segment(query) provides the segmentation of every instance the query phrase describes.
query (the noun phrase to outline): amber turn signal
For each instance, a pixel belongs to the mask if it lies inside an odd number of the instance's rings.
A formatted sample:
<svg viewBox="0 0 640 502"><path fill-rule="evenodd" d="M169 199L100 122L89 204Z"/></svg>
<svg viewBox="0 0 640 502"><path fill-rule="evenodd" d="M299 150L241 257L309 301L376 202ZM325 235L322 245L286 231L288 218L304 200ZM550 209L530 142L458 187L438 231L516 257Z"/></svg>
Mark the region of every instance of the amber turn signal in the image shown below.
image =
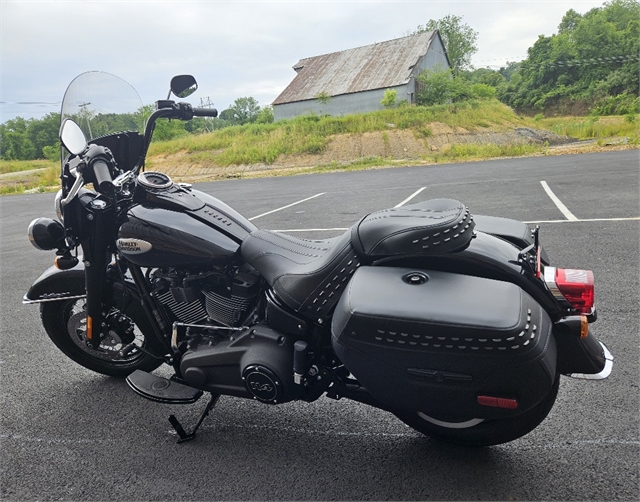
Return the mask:
<svg viewBox="0 0 640 502"><path fill-rule="evenodd" d="M587 316L582 315L580 318L581 323L580 328L580 338L583 339L587 337L589 333L589 325Z"/></svg>
<svg viewBox="0 0 640 502"><path fill-rule="evenodd" d="M93 335L92 331L93 325L93 321L91 316L87 316L86 323L86 339L88 340L92 340Z"/></svg>

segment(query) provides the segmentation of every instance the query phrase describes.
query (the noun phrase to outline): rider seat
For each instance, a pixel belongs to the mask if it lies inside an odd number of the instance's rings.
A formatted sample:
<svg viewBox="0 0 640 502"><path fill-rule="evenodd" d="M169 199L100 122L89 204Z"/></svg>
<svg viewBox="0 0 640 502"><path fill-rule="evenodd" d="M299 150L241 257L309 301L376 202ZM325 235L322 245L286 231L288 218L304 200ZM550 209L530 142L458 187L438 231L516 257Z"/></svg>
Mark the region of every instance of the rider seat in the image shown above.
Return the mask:
<svg viewBox="0 0 640 502"><path fill-rule="evenodd" d="M349 230L339 237L323 240L308 240L266 230L258 230L251 233L241 244L241 253L244 259L261 273L285 304L296 311L317 318L322 318L333 308L353 273L360 264L360 260L351 245Z"/></svg>
<svg viewBox="0 0 640 502"><path fill-rule="evenodd" d="M458 201L446 199L436 199L405 207L382 210L367 215L341 236L323 240L307 240L267 230L255 230L246 237L241 246L242 257L259 271L286 305L298 312L317 318L327 315L335 306L351 276L363 261L401 255L414 256L424 256L452 252L465 248L472 238L474 223L468 209Z"/></svg>

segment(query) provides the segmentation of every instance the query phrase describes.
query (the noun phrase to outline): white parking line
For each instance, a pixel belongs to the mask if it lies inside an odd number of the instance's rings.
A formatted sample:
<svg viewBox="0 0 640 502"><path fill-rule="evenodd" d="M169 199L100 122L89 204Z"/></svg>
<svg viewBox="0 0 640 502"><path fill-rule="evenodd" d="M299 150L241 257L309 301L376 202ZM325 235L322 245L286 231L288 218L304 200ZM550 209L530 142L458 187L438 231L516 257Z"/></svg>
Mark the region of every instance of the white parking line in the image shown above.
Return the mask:
<svg viewBox="0 0 640 502"><path fill-rule="evenodd" d="M320 232L325 231L345 231L349 229L347 228L313 228L309 229L294 229L274 230L271 231L275 232L283 233L304 232L309 232L316 231Z"/></svg>
<svg viewBox="0 0 640 502"><path fill-rule="evenodd" d="M426 187L422 187L419 189L407 198L394 207L394 208L398 208L401 207L410 201L420 193L424 190L426 189Z"/></svg>
<svg viewBox="0 0 640 502"><path fill-rule="evenodd" d="M625 218L606 218L586 219L564 220L550 220L528 221L524 221L524 223L532 224L545 223L556 223L579 222L603 222L626 221L639 221L640 217L629 217Z"/></svg>
<svg viewBox="0 0 640 502"><path fill-rule="evenodd" d="M576 221L578 220L560 200L553 192L549 187L545 181L539 181L547 194L567 219L571 221Z"/></svg>
<svg viewBox="0 0 640 502"><path fill-rule="evenodd" d="M248 218L249 222L259 218L291 207L301 203L307 201L325 194L327 192L323 192L313 196L303 199L285 206L272 210L250 218Z"/></svg>

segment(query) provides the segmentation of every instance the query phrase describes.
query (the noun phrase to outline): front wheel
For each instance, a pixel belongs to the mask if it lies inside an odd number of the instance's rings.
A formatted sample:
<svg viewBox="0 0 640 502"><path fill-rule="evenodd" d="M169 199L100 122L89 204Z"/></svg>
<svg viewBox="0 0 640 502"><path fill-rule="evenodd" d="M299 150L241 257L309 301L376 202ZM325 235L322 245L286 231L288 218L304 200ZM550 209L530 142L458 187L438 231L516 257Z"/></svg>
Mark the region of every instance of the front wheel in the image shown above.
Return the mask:
<svg viewBox="0 0 640 502"><path fill-rule="evenodd" d="M527 434L537 427L547 416L555 403L559 387L559 375L546 397L538 404L531 409L515 417L485 420L479 419L467 419L457 422L446 422L440 421L419 412L395 410L394 414L407 425L420 432L435 439L446 442L468 446L489 446L509 442Z"/></svg>
<svg viewBox="0 0 640 502"><path fill-rule="evenodd" d="M86 343L86 312L84 299L78 299L41 303L41 317L43 325L49 337L60 350L71 359L82 366L93 371L115 377L125 377L135 370L152 371L162 364L163 360L152 357L136 348L122 356L120 352L124 347L132 343L154 354L162 355L164 351L149 333L151 328L141 307L134 303L128 304L123 313L112 307L105 319L108 329L98 348L94 348Z"/></svg>

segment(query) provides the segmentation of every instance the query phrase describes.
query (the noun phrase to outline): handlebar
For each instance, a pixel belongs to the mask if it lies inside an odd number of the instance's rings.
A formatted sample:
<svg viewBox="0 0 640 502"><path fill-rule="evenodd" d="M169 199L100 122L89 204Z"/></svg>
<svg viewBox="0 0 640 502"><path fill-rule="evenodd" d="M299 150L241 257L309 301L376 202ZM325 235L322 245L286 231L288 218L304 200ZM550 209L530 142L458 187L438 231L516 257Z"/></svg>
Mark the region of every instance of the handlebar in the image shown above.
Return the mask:
<svg viewBox="0 0 640 502"><path fill-rule="evenodd" d="M99 192L104 193L110 192L114 186L109 167L105 161L101 159L97 159L93 164L93 170L96 180L98 187L97 187Z"/></svg>
<svg viewBox="0 0 640 502"><path fill-rule="evenodd" d="M206 117L214 117L214 118L218 116L218 112L217 109L213 108L193 108L193 115L195 116Z"/></svg>

